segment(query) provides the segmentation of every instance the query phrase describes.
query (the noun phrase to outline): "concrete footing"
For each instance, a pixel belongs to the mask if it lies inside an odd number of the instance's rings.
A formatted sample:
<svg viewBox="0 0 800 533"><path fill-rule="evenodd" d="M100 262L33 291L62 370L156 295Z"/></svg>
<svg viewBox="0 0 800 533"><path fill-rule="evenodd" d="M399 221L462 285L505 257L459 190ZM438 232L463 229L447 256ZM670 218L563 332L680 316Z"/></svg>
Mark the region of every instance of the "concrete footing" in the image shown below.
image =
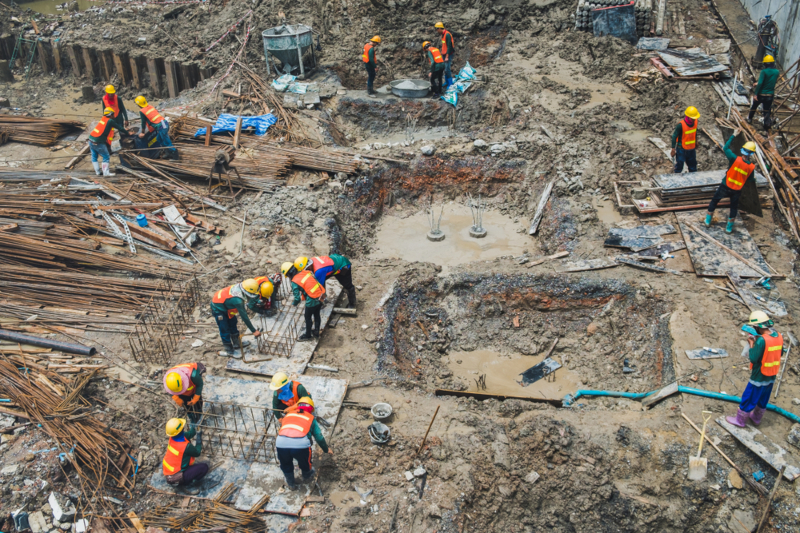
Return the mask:
<svg viewBox="0 0 800 533"><path fill-rule="evenodd" d="M436 233L430 232L426 233L426 238L431 241L436 242L438 242L444 240L446 236L446 234L440 231Z"/></svg>
<svg viewBox="0 0 800 533"><path fill-rule="evenodd" d="M487 234L487 230L484 228L477 228L473 226L469 228L469 233L470 237L477 238L484 238Z"/></svg>

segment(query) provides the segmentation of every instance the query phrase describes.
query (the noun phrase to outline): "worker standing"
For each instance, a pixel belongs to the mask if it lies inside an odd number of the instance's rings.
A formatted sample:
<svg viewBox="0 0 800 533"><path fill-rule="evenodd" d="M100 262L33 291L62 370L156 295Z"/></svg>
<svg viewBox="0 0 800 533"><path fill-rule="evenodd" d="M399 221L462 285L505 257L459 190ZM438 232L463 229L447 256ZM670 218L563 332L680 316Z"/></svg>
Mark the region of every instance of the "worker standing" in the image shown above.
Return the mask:
<svg viewBox="0 0 800 533"><path fill-rule="evenodd" d="M441 46L440 51L444 59L444 73L445 87L448 87L453 84L453 79L451 67L455 52L454 40L451 33L447 30L445 28L442 22L437 22L434 27L441 37Z"/></svg>
<svg viewBox="0 0 800 533"><path fill-rule="evenodd" d="M756 149L755 142L746 142L742 148L738 157L729 147L739 132L738 128L724 145L723 150L731 165L717 190L708 207L708 212L705 218L705 225L709 226L712 221L714 211L719 201L726 197L730 199L730 213L725 231L731 234L738 211L738 205L742 189L747 180L752 176L755 166L751 159Z"/></svg>
<svg viewBox="0 0 800 533"><path fill-rule="evenodd" d="M426 53L430 66L429 76L431 79L431 84L433 92L432 98L435 99L439 98L442 94L442 78L444 71L444 60L439 50L432 46L430 42L426 41L423 44L423 49Z"/></svg>
<svg viewBox="0 0 800 533"><path fill-rule="evenodd" d="M135 103L140 107L141 131L138 135L140 139L145 137L145 129L149 132L155 132L159 143L162 147L166 148L172 159L178 159L178 151L173 145L169 136L169 124L152 105L148 104L144 96L139 95L135 99Z"/></svg>
<svg viewBox="0 0 800 533"><path fill-rule="evenodd" d="M686 108L684 117L676 127L672 135L672 145L671 156L675 158L674 173L682 173L685 161L689 172L696 172L697 168L696 153L696 141L697 137L698 121L700 114L694 105Z"/></svg>
<svg viewBox="0 0 800 533"><path fill-rule="evenodd" d="M310 480L316 472L312 464L312 437L324 452L329 454L333 453L328 445L314 416L314 403L310 397L302 397L299 401L295 412L286 414L281 420L281 425L275 443L280 467L285 477L286 484L289 490L295 490L294 461L298 463L304 480Z"/></svg>
<svg viewBox="0 0 800 533"><path fill-rule="evenodd" d="M241 343L237 326L237 315L240 315L247 328L257 337L262 333L254 327L248 317L245 307L245 300L249 301L258 297L258 283L253 279L247 279L240 283L221 289L214 294L211 305L211 311L217 323L224 350L219 355L228 357L232 356L237 359L242 357L241 347L250 345L247 341Z"/></svg>
<svg viewBox="0 0 800 533"><path fill-rule="evenodd" d="M114 109L108 107L104 109L103 116L89 135L89 145L91 153L91 159L96 175L113 176L116 174L111 173L109 168L110 164L111 144L113 140L114 130L124 131L124 126L114 118ZM102 173L101 170L101 164L98 160L98 157L102 157Z"/></svg>
<svg viewBox="0 0 800 533"><path fill-rule="evenodd" d="M272 408L278 418L282 418L286 412L293 412L300 399L304 397L311 397L306 388L298 381L290 380L287 374L283 372L277 372L273 377L269 387L273 392Z"/></svg>
<svg viewBox="0 0 800 533"><path fill-rule="evenodd" d="M187 427L186 419L178 418L173 418L166 424L166 433L170 438L162 464L162 472L168 484L173 485L187 485L194 481L202 479L209 471L209 465L205 463L195 463L195 459L202 454L202 435L192 426ZM192 444L190 440L196 436L197 444Z"/></svg>
<svg viewBox="0 0 800 533"><path fill-rule="evenodd" d="M761 70L757 84L754 90L755 95L746 121L751 124L756 111L760 105L762 109L764 130L768 133L771 126L771 108L773 103L775 87L779 76L779 71L775 66L774 58L770 55L766 55L763 59L765 69Z"/></svg>
<svg viewBox="0 0 800 533"><path fill-rule="evenodd" d="M364 64L368 75L367 86L367 92L369 96L373 96L377 93L373 90L373 85L377 70L376 59L375 55L376 47L380 45L381 41L381 36L375 35L369 42L364 45L362 56L362 60Z"/></svg>
<svg viewBox="0 0 800 533"><path fill-rule="evenodd" d="M352 281L351 262L344 256L336 254L332 254L329 256L312 257L309 261L309 257L299 257L295 260L294 265L297 270L301 272L307 270L313 272L318 282L325 287L328 278L333 277L339 282L347 293L348 297L348 308L356 308L356 290Z"/></svg>
<svg viewBox="0 0 800 533"><path fill-rule="evenodd" d="M165 391L172 396L173 401L180 407L185 407L193 423L197 422L202 417L203 409L203 402L202 398L203 384L202 376L207 368L200 362L180 364L165 371L163 382Z"/></svg>
<svg viewBox="0 0 800 533"><path fill-rule="evenodd" d="M110 108L114 110L113 118L118 120L126 129L129 125L129 119L127 111L121 98L118 97L114 86L110 84L104 88L105 93L102 98L103 109Z"/></svg>
<svg viewBox="0 0 800 533"><path fill-rule="evenodd" d="M739 427L745 427L748 417L755 425L759 425L766 410L781 360L783 344L783 338L781 334L773 330L773 322L764 311L754 311L750 315L747 325L743 329L749 326L755 330L756 335L748 334L750 368L751 372L749 380L742 397L736 416L726 417L727 422Z"/></svg>
<svg viewBox="0 0 800 533"><path fill-rule="evenodd" d="M251 310L261 315L269 316L274 314L274 309L272 297L274 293L275 287L279 287L282 281L282 275L277 273L269 276L262 276L254 278L258 285L258 297L250 300L247 307Z"/></svg>
<svg viewBox="0 0 800 533"><path fill-rule="evenodd" d="M291 280L294 298L292 305L297 306L301 300L305 300L305 313L304 313L306 329L305 333L296 339L299 341L308 341L314 338L319 338L319 333L321 326L321 318L320 314L322 306L322 299L325 294L324 286L318 282L313 273L308 271L298 272L293 263L289 262L284 262L281 267L281 273Z"/></svg>

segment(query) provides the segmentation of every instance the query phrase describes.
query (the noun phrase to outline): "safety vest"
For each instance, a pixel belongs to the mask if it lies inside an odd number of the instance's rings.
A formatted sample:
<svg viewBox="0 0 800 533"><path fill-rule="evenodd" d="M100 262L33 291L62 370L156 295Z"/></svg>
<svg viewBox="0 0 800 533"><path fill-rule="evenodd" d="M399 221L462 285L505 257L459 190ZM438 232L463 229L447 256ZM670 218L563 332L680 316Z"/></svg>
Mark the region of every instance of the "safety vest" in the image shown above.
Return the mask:
<svg viewBox="0 0 800 533"><path fill-rule="evenodd" d="M119 101L117 97L114 97L112 102L111 95L105 94L102 98L102 100L104 107L108 107L114 110L114 118L118 117L120 113L119 105Z"/></svg>
<svg viewBox="0 0 800 533"><path fill-rule="evenodd" d="M365 63L369 63L369 52L373 47L374 46L372 42L368 42L364 47L362 57L362 61Z"/></svg>
<svg viewBox="0 0 800 533"><path fill-rule="evenodd" d="M760 372L765 376L770 377L778 374L782 352L783 338L779 332L777 338L770 335L761 335L765 342L765 348L762 360ZM752 362L749 367L752 371Z"/></svg>
<svg viewBox="0 0 800 533"><path fill-rule="evenodd" d="M90 137L96 139L99 141L103 132L110 118L103 116L98 123L92 132L91 131ZM112 127L107 139L108 144L111 144L113 141L114 132Z"/></svg>
<svg viewBox="0 0 800 533"><path fill-rule="evenodd" d="M747 164L740 155L726 173L726 184L730 189L738 191L742 189L748 177L753 171L755 168L755 164Z"/></svg>
<svg viewBox="0 0 800 533"><path fill-rule="evenodd" d="M290 407L298 403L299 399L298 388L300 384L299 382L293 382L292 392L294 396L288 400L279 400L288 407Z"/></svg>
<svg viewBox="0 0 800 533"><path fill-rule="evenodd" d="M303 290L305 294L300 295L304 300L306 295L313 299L318 299L325 294L325 289L316 279L313 273L308 271L304 271L297 274L292 278L292 282L300 286Z"/></svg>
<svg viewBox="0 0 800 533"><path fill-rule="evenodd" d="M442 38L441 43L442 41L441 52L443 54L447 54L448 52L446 41L447 36L450 35L451 39L451 42L455 45L454 39L449 31L445 30L444 30L442 34Z"/></svg>
<svg viewBox="0 0 800 533"><path fill-rule="evenodd" d="M182 442L178 442L171 438L170 438L167 449L162 464L162 471L165 476L173 475L181 471L184 452L189 443L189 440L185 438ZM194 464L195 458L190 458L189 466Z"/></svg>
<svg viewBox="0 0 800 533"><path fill-rule="evenodd" d="M151 123L156 125L161 123L164 119L152 105L149 104L139 110ZM155 131L153 127L148 123L146 123L149 132Z"/></svg>
<svg viewBox="0 0 800 533"><path fill-rule="evenodd" d="M185 368L189 369L189 376L191 376L192 372L197 369L197 362L193 363L189 363L178 365L167 370L166 374L180 368ZM183 395L189 395L193 393L196 388L190 377L189 381L190 384L186 391L181 394Z"/></svg>
<svg viewBox="0 0 800 533"><path fill-rule="evenodd" d="M301 438L306 436L309 432L314 419L314 415L303 412L286 414L281 421L281 427L277 435L293 438Z"/></svg>
<svg viewBox="0 0 800 533"><path fill-rule="evenodd" d="M687 125L685 120L681 120L680 125L681 123L682 130L681 145L684 150L694 150L696 147L696 142L697 120L695 120L694 125L690 127Z"/></svg>
<svg viewBox="0 0 800 533"><path fill-rule="evenodd" d="M429 50L431 53L433 57L435 63L442 63L445 61L444 60L438 48L432 47L430 47Z"/></svg>
<svg viewBox="0 0 800 533"><path fill-rule="evenodd" d="M228 299L232 297L230 290L234 287L233 286L229 286L217 292L212 299L212 302L218 304L225 303ZM234 318L238 313L237 309L229 309L228 312L228 318Z"/></svg>
<svg viewBox="0 0 800 533"><path fill-rule="evenodd" d="M312 271L316 272L318 269L326 267L333 266L335 262L328 256L323 256L321 257L315 257L311 259L312 263Z"/></svg>

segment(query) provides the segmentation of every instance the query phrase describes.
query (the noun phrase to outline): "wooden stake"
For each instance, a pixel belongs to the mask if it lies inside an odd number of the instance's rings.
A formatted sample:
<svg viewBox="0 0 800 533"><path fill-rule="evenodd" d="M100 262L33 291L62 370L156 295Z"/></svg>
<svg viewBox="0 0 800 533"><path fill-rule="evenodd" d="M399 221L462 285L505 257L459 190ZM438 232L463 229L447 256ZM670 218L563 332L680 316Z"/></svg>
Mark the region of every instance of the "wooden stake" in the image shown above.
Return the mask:
<svg viewBox="0 0 800 533"><path fill-rule="evenodd" d="M415 455L415 457L419 455L419 454L422 450L426 442L427 437L434 421L438 413L440 406L437 406L437 407L433 415L430 423L424 437L423 438L422 442Z"/></svg>
<svg viewBox="0 0 800 533"><path fill-rule="evenodd" d="M238 116L235 128L233 144L234 148L238 149L239 147L240 138L242 126L243 118L242 116Z"/></svg>
<svg viewBox="0 0 800 533"><path fill-rule="evenodd" d="M760 533L765 523L771 507L771 504L773 500L778 488L781 483L786 466L785 464L781 469L779 474L771 491L768 499L760 521L756 530L756 533Z"/></svg>

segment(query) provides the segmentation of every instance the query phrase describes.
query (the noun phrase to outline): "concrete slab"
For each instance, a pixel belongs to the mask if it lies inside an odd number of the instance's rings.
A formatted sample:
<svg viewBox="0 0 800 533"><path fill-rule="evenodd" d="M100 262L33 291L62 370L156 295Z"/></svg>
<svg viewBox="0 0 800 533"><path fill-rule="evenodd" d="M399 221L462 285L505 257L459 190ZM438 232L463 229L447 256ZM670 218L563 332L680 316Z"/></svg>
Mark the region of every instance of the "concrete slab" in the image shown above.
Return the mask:
<svg viewBox="0 0 800 533"><path fill-rule="evenodd" d="M148 486L154 490L165 493L204 499L213 499L218 496L224 487L231 483L238 487L242 486L253 463L231 458L218 458L214 459L201 456L197 461L217 465L210 473L193 487L201 489L198 494L189 494L184 487L168 485L160 468L157 468L147 481Z"/></svg>
<svg viewBox="0 0 800 533"><path fill-rule="evenodd" d="M289 491L284 488L284 476L278 464L252 463L248 474L242 485L234 504L237 509L244 510L250 510L264 495L270 494L270 500L264 508L267 512L279 513L294 516L298 516L304 504L306 498L311 492L313 484L301 482L301 471L295 467L295 473L298 489L294 491Z"/></svg>
<svg viewBox="0 0 800 533"><path fill-rule="evenodd" d="M297 518L291 516L276 514L269 514L264 519L267 526L266 533L288 533L291 526L293 524L297 521Z"/></svg>
<svg viewBox="0 0 800 533"><path fill-rule="evenodd" d="M788 461L792 460L791 454L781 447L774 443L765 435L755 427L749 426L742 428L733 425L727 422L724 417L720 417L715 421L744 445L765 461L773 468L778 471L785 465L784 477L789 481L793 481L800 476L800 468L789 464Z"/></svg>

